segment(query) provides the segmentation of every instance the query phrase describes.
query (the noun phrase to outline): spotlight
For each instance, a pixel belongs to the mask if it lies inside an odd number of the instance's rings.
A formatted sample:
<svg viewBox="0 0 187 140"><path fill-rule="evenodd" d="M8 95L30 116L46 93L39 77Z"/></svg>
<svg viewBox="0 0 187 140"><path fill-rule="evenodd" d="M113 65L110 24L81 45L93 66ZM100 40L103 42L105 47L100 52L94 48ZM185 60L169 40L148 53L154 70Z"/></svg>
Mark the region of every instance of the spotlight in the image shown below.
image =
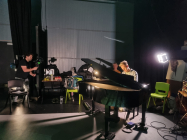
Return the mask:
<svg viewBox="0 0 187 140"><path fill-rule="evenodd" d="M161 53L163 54L158 54L157 56L159 63L166 63L168 61L168 57L166 53Z"/></svg>
<svg viewBox="0 0 187 140"><path fill-rule="evenodd" d="M100 73L98 71L94 71L94 74L97 75Z"/></svg>
<svg viewBox="0 0 187 140"><path fill-rule="evenodd" d="M148 85L150 84L142 84L143 89L144 88L148 88Z"/></svg>
<svg viewBox="0 0 187 140"><path fill-rule="evenodd" d="M87 86L88 90L90 90L90 85Z"/></svg>

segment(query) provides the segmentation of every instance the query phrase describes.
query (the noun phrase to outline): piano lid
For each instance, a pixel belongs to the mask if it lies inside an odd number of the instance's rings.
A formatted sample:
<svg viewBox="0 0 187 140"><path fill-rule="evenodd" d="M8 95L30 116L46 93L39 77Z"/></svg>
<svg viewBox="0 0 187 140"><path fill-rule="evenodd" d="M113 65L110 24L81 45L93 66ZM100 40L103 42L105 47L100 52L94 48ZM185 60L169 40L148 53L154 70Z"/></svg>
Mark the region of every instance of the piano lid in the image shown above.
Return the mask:
<svg viewBox="0 0 187 140"><path fill-rule="evenodd" d="M135 81L134 82L134 77L129 75L121 74L114 72L114 71L91 60L86 58L82 58L81 60L88 64L90 64L94 69L98 71L100 75L106 78L119 85L120 86L127 88L135 89L140 90L142 88L141 84Z"/></svg>

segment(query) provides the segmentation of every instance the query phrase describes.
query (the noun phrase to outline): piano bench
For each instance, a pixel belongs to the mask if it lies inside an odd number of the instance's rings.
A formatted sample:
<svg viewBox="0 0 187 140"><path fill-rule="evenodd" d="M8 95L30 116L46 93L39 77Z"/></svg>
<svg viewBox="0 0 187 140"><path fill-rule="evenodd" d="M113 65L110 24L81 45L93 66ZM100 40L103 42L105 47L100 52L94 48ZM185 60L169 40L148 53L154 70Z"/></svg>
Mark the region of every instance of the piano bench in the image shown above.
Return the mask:
<svg viewBox="0 0 187 140"><path fill-rule="evenodd" d="M67 87L66 92L65 104L67 103L67 99L68 97L70 101L71 99L70 94L71 92L76 93L78 93L78 89L68 89ZM81 98L83 101L83 95L81 94L79 94L79 105L81 102Z"/></svg>

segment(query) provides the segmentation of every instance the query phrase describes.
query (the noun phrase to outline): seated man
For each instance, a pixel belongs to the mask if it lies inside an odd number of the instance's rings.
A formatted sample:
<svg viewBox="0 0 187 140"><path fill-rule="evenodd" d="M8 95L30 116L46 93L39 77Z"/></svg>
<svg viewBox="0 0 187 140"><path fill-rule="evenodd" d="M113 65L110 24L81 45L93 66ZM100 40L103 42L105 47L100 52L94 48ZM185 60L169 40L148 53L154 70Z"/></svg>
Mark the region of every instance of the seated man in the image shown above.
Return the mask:
<svg viewBox="0 0 187 140"><path fill-rule="evenodd" d="M122 74L126 74L129 75L134 76L134 81L138 82L138 73L134 70L129 68L128 63L128 62L124 60L125 61L122 61L119 65L123 71Z"/></svg>
<svg viewBox="0 0 187 140"><path fill-rule="evenodd" d="M126 74L129 75L134 76L134 81L138 82L138 73L134 70L129 68L128 62L124 60L125 61L122 61L119 65L123 71L122 74ZM126 116L125 123L128 121L130 113L131 108L126 109L128 110L128 112ZM121 111L125 111L125 108L122 107L118 109Z"/></svg>
<svg viewBox="0 0 187 140"><path fill-rule="evenodd" d="M137 81L138 83L138 75L136 71L132 69L129 68L128 63L128 62L124 60L125 61L122 61L119 65L123 71L122 74L125 74L129 75L134 76L134 81ZM113 65L114 71L119 73L119 71L117 69L118 66L117 63L114 63ZM121 107L120 106L119 111L125 111L125 108Z"/></svg>

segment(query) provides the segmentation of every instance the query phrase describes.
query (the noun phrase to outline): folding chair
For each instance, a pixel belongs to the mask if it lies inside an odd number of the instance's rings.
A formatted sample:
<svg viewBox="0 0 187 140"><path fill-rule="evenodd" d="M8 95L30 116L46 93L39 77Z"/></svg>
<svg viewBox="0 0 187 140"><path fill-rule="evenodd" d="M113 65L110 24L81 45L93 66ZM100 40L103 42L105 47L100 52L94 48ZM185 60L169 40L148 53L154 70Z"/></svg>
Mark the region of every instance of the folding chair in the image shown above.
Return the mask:
<svg viewBox="0 0 187 140"><path fill-rule="evenodd" d="M23 96L23 104L25 100L25 96L27 95L27 98L28 108L30 108L29 97L29 92L24 91L23 87L24 81L25 80L19 79L15 79L13 80L9 80L8 83L8 90L9 88L8 93L8 95L7 100L5 106L6 107L9 99L10 107L10 112L11 114L12 102L12 97L15 96ZM16 88L20 88L18 91L17 89L15 90L11 89L16 87Z"/></svg>

